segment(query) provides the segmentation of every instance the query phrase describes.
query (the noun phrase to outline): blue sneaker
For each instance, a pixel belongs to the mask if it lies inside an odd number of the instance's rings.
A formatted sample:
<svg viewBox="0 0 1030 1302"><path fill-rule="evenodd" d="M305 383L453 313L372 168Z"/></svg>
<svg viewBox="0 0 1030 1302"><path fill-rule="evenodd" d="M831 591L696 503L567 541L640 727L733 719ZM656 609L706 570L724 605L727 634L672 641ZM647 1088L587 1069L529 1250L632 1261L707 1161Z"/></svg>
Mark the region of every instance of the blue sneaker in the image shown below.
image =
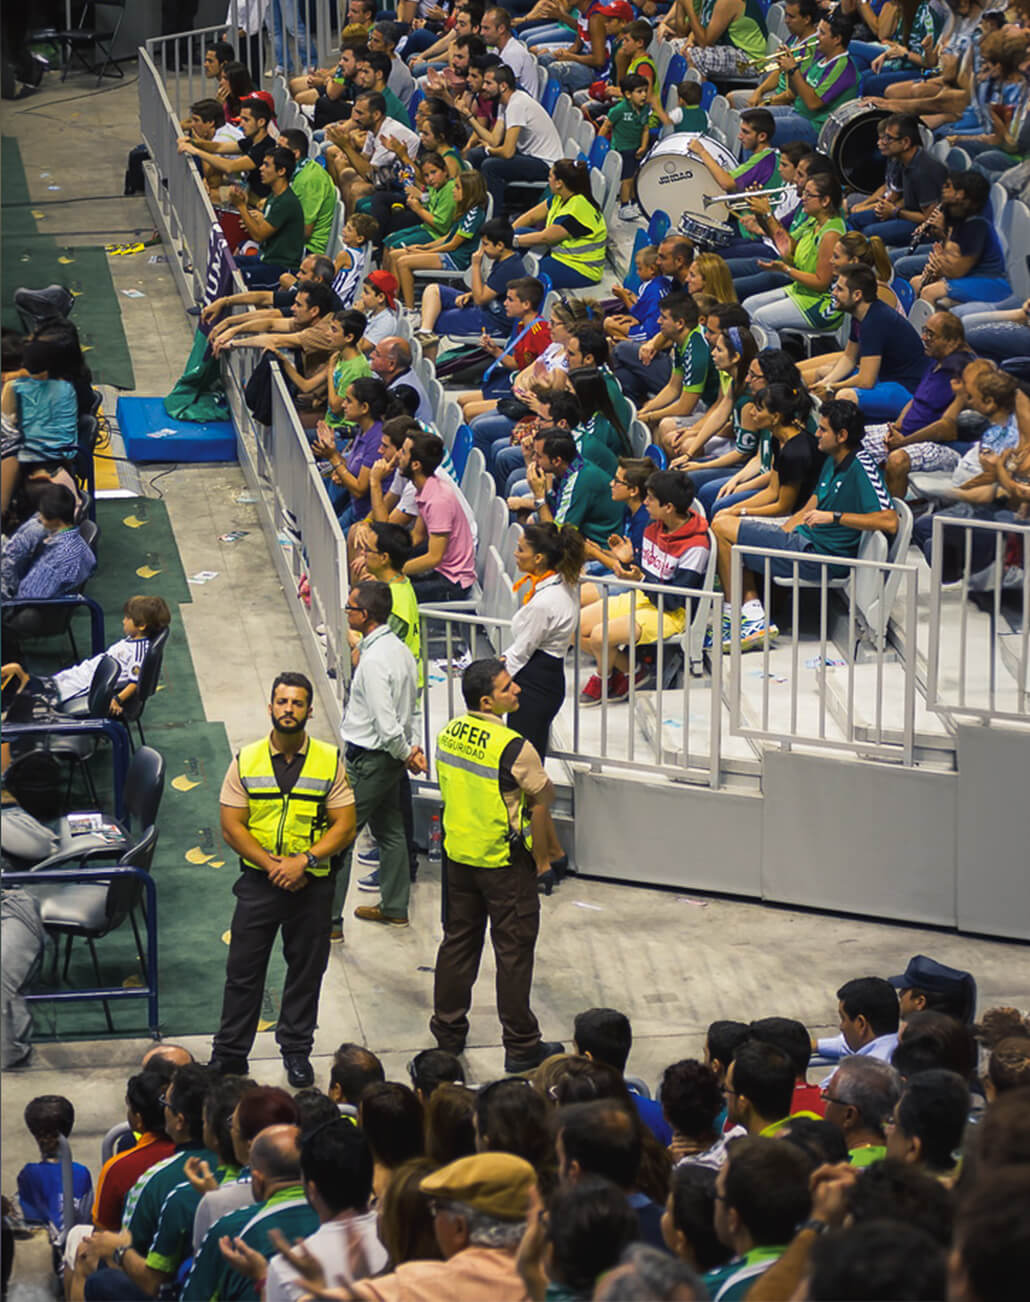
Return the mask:
<svg viewBox="0 0 1030 1302"><path fill-rule="evenodd" d="M746 652L759 649L763 646L767 629L770 643L775 641L778 637L779 631L775 624L767 621L764 616L760 618L750 618L742 617L739 636L740 648L742 652ZM731 649L732 641L732 629L724 634L723 650L728 653Z"/></svg>
<svg viewBox="0 0 1030 1302"><path fill-rule="evenodd" d="M361 866L371 868L378 868L380 861L380 854L378 846L372 843L368 849L359 850L357 854L357 861Z"/></svg>
<svg viewBox="0 0 1030 1302"><path fill-rule="evenodd" d="M722 644L724 650L728 649L731 625L731 619L728 611L722 610L720 636ZM710 653L714 648L715 642L714 625L709 623L703 642L703 650Z"/></svg>
<svg viewBox="0 0 1030 1302"><path fill-rule="evenodd" d="M375 871L364 877L358 879L358 887L361 891L379 893L379 873L377 868Z"/></svg>

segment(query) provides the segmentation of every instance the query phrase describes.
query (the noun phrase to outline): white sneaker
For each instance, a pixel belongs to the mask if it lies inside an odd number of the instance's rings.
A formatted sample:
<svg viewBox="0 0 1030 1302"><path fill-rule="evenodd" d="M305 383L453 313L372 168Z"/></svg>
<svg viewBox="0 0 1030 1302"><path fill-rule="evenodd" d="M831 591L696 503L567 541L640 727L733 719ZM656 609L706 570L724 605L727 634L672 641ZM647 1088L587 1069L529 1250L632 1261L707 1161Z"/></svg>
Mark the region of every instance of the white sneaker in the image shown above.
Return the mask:
<svg viewBox="0 0 1030 1302"><path fill-rule="evenodd" d="M642 216L641 208L634 202L630 202L621 205L618 210L618 215L620 219L627 221L632 221Z"/></svg>

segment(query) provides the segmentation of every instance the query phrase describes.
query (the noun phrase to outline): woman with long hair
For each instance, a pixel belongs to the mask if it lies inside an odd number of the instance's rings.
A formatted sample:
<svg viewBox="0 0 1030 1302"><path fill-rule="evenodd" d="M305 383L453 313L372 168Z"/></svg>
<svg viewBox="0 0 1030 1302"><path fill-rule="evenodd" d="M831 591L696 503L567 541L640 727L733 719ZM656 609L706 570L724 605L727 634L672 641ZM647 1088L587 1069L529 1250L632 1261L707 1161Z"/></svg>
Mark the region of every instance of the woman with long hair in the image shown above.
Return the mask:
<svg viewBox="0 0 1030 1302"><path fill-rule="evenodd" d="M572 389L580 403L583 412L588 414L582 425L573 433L605 444L616 458L631 455L632 451L625 425L614 406L604 376L598 368L593 366L582 366L571 369L568 376Z"/></svg>
<svg viewBox="0 0 1030 1302"><path fill-rule="evenodd" d="M519 709L508 716L507 724L529 740L544 759L548 752L550 727L565 698L564 659L574 637L579 608L577 585L585 554L585 543L578 530L570 526L561 528L550 522L526 525L515 551L515 562L521 576L514 585L520 604L512 620L512 641L502 658L520 690Z"/></svg>
<svg viewBox="0 0 1030 1302"><path fill-rule="evenodd" d="M245 99L255 95L256 89L246 66L239 62L230 62L223 65L219 76L216 95L223 106L227 123L238 124L241 103Z"/></svg>
<svg viewBox="0 0 1030 1302"><path fill-rule="evenodd" d="M810 221L799 228L793 236L779 228L774 235L783 257L773 260L758 260L760 267L787 275L792 280L788 286L752 296L742 304L755 322L767 330L798 329L832 331L838 327L843 314L838 310L834 313L829 302L832 279L831 258L834 248L846 231L840 182L834 174L818 173L806 181L802 194L802 206Z"/></svg>
<svg viewBox="0 0 1030 1302"><path fill-rule="evenodd" d="M403 248L387 250L383 266L397 277L401 296L407 308L413 311L415 307L414 270L422 269L464 271L470 265L472 254L479 243L479 233L486 220L487 198L485 183L481 174L473 171L467 171L445 185L452 186L455 208L452 225L445 234L426 243L412 243Z"/></svg>
<svg viewBox="0 0 1030 1302"><path fill-rule="evenodd" d="M687 271L685 289L695 296L700 293L709 294L719 303L737 302L737 296L730 270L726 262L718 253L703 252L695 256Z"/></svg>
<svg viewBox="0 0 1030 1302"><path fill-rule="evenodd" d="M329 494L344 529L368 515L371 509L370 486L371 467L379 457L379 445L382 433L382 421L387 409L389 394L385 385L378 377L366 376L354 380L347 386L341 414L348 424L356 427L356 433L344 458L342 438L324 422L319 423L312 450L317 457L327 460L330 468Z"/></svg>
<svg viewBox="0 0 1030 1302"><path fill-rule="evenodd" d="M747 374L759 350L748 327L731 326L717 333L711 343L712 359L719 372L720 396L702 422L686 434L681 453L671 464L671 468L689 472L697 490L711 482L723 483L757 451L757 432L742 422L743 408L752 401L747 385ZM707 446L711 454L702 458L701 453Z"/></svg>
<svg viewBox="0 0 1030 1302"><path fill-rule="evenodd" d="M560 159L552 165L549 176L552 200L538 204L514 220L516 250L542 245L547 251L539 262L539 274L549 276L554 289L579 288L597 285L603 272L607 239L607 228L601 209L591 194L589 168L585 162Z"/></svg>

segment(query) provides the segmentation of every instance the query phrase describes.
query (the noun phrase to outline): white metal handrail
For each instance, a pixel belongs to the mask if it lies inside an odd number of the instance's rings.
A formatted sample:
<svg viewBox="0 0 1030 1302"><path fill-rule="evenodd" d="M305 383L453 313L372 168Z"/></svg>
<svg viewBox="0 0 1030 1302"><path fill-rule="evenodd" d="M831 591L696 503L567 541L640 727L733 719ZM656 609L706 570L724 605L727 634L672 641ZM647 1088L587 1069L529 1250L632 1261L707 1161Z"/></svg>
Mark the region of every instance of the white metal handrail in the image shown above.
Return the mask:
<svg viewBox="0 0 1030 1302"><path fill-rule="evenodd" d="M964 517L941 512L932 521L931 601L926 694L929 708L941 714L969 715L986 723L995 720L1030 722L1030 523ZM961 574L957 582L945 583L946 529L961 531ZM1005 556L1009 534L1022 538L1022 575L1012 574L1013 584L1006 585ZM1004 632L1003 598L1006 590L1019 594L1021 609L1016 626ZM977 591L988 598L988 627L983 637L982 619L975 625L971 595ZM945 628L946 616L958 604L958 628ZM990 547L986 557L973 550L978 535ZM981 646L974 645L980 635Z"/></svg>
<svg viewBox="0 0 1030 1302"><path fill-rule="evenodd" d="M911 765L914 761L916 683L914 654L909 650L899 653L889 651L885 637L875 639L872 675L866 675L856 656L861 620L856 597L858 573L863 572L879 585L879 607L884 608L883 594L892 575L900 576L899 600L904 604L906 629L916 627L918 570L911 565L735 544L731 554L731 628L741 628L743 557L761 558L761 573L756 572L768 621L775 589L770 563L774 558L791 561L790 591L794 634L788 654L764 637L760 654L747 657L762 682L756 721L745 717L744 689L745 665L739 637L731 638L729 688L731 733L790 750L794 745L812 746ZM801 592L808 590L818 595L819 617L818 639L804 642L798 635L801 618ZM819 691L814 725L802 721L801 670L803 666L815 669ZM856 707L859 674L874 679L863 691L872 693L872 720L862 719ZM830 599L833 592L846 604L845 620L836 639L830 629ZM814 587L800 578L800 565L819 565L820 579ZM834 588L831 569L848 569L852 581L844 588ZM831 697L831 677L839 669L846 672L843 693ZM888 693L888 674L892 684L899 673L901 701L897 710ZM809 652L809 662L802 662L803 653ZM788 691L774 693L774 686Z"/></svg>

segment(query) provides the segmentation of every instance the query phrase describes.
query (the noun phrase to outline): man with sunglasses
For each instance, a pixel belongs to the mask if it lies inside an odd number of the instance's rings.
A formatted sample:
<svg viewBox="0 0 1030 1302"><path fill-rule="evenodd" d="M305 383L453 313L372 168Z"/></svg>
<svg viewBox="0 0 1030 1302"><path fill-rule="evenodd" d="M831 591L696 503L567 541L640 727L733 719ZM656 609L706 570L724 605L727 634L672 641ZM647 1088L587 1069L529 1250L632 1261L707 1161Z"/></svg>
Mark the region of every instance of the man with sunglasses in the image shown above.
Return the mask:
<svg viewBox="0 0 1030 1302"><path fill-rule="evenodd" d="M922 148L919 118L897 112L881 122L878 135L879 150L886 160L885 183L850 207L849 225L870 237L877 235L888 245L904 245L910 240L915 229L926 220L940 200L942 187L948 175L945 165Z"/></svg>

